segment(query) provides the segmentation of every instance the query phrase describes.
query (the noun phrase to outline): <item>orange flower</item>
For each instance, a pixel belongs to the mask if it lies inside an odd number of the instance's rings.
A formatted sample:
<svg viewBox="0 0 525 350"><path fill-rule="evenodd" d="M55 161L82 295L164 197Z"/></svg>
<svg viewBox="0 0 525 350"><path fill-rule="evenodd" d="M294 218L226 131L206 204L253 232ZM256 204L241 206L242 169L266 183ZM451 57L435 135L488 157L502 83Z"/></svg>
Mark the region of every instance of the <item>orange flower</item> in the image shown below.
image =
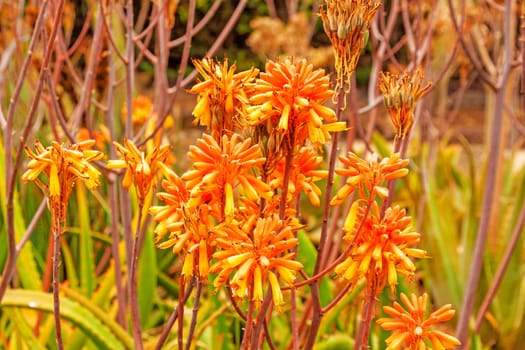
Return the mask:
<svg viewBox="0 0 525 350"><path fill-rule="evenodd" d="M158 192L156 195L159 200L166 205L153 206L149 208L149 212L157 223L155 230L155 243L159 243L164 238L168 232L172 232L173 229L178 227L184 219L183 209L189 199L189 192L181 178L172 171L168 169L167 174L167 179L162 180L162 188L167 192Z"/></svg>
<svg viewBox="0 0 525 350"><path fill-rule="evenodd" d="M246 71L235 73L236 69L235 63L229 67L227 58L225 58L223 64L216 62L212 59L207 57L201 60L192 60L197 70L202 76L204 80L198 83L191 88L190 93L199 94L196 106L193 111L194 123L205 126L212 134L215 139L219 140L220 136L226 131L234 131L235 128L241 127L239 120L240 115L245 113L251 84L259 72L256 68Z"/></svg>
<svg viewBox="0 0 525 350"><path fill-rule="evenodd" d="M311 143L317 146L322 146L330 138L329 131L340 131L345 129L345 124L336 122L335 112L322 104L333 95L333 91L329 89L329 78L322 69L313 70L313 65L309 64L303 59L295 62L290 58L281 63L268 60L266 64L266 72L261 73L256 83L254 94L250 99L251 103L256 105L248 107L247 121L249 125L266 127L267 135L278 134L271 138L274 145L267 151L279 153L284 140L287 148L292 151L296 145L303 146L308 138ZM331 124L323 124L323 121L331 122Z"/></svg>
<svg viewBox="0 0 525 350"><path fill-rule="evenodd" d="M90 162L103 158L103 153L92 149L96 142L95 140L86 140L66 147L58 143L53 141L50 146L44 148L38 140L35 143L35 152L31 151L28 147L25 148L26 152L31 160L28 163L26 172L22 176L23 182L35 181L43 190L50 200L52 210L56 210L61 221L64 222L67 204L71 191L76 181L83 181L91 191L100 184L99 180L100 172ZM43 184L38 178L42 172L48 177L48 185Z"/></svg>
<svg viewBox="0 0 525 350"><path fill-rule="evenodd" d="M132 101L132 118L133 124L138 125L143 125L148 119L152 117L152 113L153 105L151 100L149 97L142 95L137 95ZM123 120L126 120L127 108L126 103L122 107L121 113Z"/></svg>
<svg viewBox="0 0 525 350"><path fill-rule="evenodd" d="M359 57L368 40L368 32L370 24L374 16L382 3L377 0L325 0L326 10L321 6L320 13L325 31L332 44L335 56L335 65L337 76L336 91L338 91L346 85L348 90L350 87L350 78L356 68Z"/></svg>
<svg viewBox="0 0 525 350"><path fill-rule="evenodd" d="M220 146L211 135L204 134L202 139L197 140L197 145L190 146L189 158L193 161L193 168L182 175L182 179L186 182L187 186L190 190L190 196L189 207L196 207L204 202L208 202L210 206L219 206L221 214L218 219L222 220L224 215L229 221L233 217L235 205L234 190L238 185L242 187L246 196L254 201L261 197L270 198L272 194L268 185L261 181L253 170L261 166L266 159L262 156L258 145L253 145L250 138L243 140L237 133L230 136L222 135Z"/></svg>
<svg viewBox="0 0 525 350"><path fill-rule="evenodd" d="M397 206L387 209L382 219L379 218L379 208L376 202L373 202L368 215L364 218L366 210L363 206L357 209L354 220L348 220L344 227L347 231L343 239L353 245L349 257L336 267L335 272L339 275L352 283L363 277L370 281L378 282L380 291L387 281L393 291L397 283L397 274L399 273L409 278L414 277L415 266L409 257L426 258L426 252L420 249L410 248L420 240L420 234L411 230L411 217L406 215L406 211L401 209ZM355 201L354 207L358 205L359 201ZM362 230L358 230L362 224Z"/></svg>
<svg viewBox="0 0 525 350"><path fill-rule="evenodd" d="M100 172L89 162L103 158L103 153L91 149L95 144L96 140L88 140L66 147L58 143L53 141L51 146L44 148L37 139L35 143L35 153L26 146L26 152L31 159L28 164L28 170L21 176L25 182L36 181L41 172L45 173L49 179L49 183L47 187L49 197L62 196L69 193L76 180L83 180L91 191L100 184L98 179Z"/></svg>
<svg viewBox="0 0 525 350"><path fill-rule="evenodd" d="M162 182L162 186L165 191L157 193L157 198L166 205L151 206L149 212L157 223L155 230L155 242L160 249L172 248L173 253L181 255L183 259L182 276L188 278L194 275L204 282L208 280L209 262L216 246L212 229L213 223L210 219L209 206L202 204L197 207L191 208L187 206L190 195L185 183L172 170L167 170L168 176ZM170 232L166 241L161 240Z"/></svg>
<svg viewBox="0 0 525 350"><path fill-rule="evenodd" d="M383 307L384 312L392 318L381 318L376 321L384 330L393 331L393 334L386 340L387 350L406 349L414 350L435 349L451 349L461 345L458 339L442 331L429 329L432 325L448 321L454 317L455 313L450 304L443 306L431 314L425 319L428 297L426 293L419 297L412 293L410 299L402 292L400 297L406 309L397 302L394 302L393 307L387 306ZM431 347L427 345L428 340L433 345Z"/></svg>
<svg viewBox="0 0 525 350"><path fill-rule="evenodd" d="M294 236L294 232L300 227L294 218L287 223L279 220L277 214L263 219L254 215L238 224L224 224L216 229L217 236L216 241L221 250L216 252L213 256L216 262L209 271L218 274L214 282L214 287L219 288L229 280L235 297L241 299L248 295L258 308L263 300L265 286L271 289L274 304L278 307L284 303L282 292L278 281L279 277L286 283L290 285L295 281L297 271L302 268L302 264L294 260L295 254L289 251L297 246L297 240Z"/></svg>
<svg viewBox="0 0 525 350"><path fill-rule="evenodd" d="M216 241L214 233L212 229L213 225L208 214L208 206L202 205L198 208L191 208L183 207L177 212L181 217L179 221L171 223L165 226L170 232L169 238L164 242L157 244L157 247L163 249L172 247L173 253L179 254L183 257L182 276L188 279L194 275L204 282L208 280L210 260L212 255L216 248Z"/></svg>
<svg viewBox="0 0 525 350"><path fill-rule="evenodd" d="M377 158L369 161L364 160L352 152L348 152L346 157L343 156L339 157L340 161L349 168L336 169L337 174L347 177L346 183L337 193L331 201L331 205L340 205L355 189L359 189L359 193L362 199L370 196L372 199L376 194L384 199L388 197L388 189L382 185L385 181L406 176L409 170L405 168L409 164L409 159L401 159L397 152L390 157L384 158L379 162Z"/></svg>
<svg viewBox="0 0 525 350"><path fill-rule="evenodd" d="M299 197L300 192L304 191L313 205L320 206L320 196L322 191L314 182L327 177L327 170L318 170L319 166L323 163L323 159L315 153L312 148L302 147L294 157L292 162L290 174L289 189L288 194L293 198ZM269 177L269 183L272 189L282 188L283 184L283 178L285 169L285 159L281 158L275 170Z"/></svg>
<svg viewBox="0 0 525 350"><path fill-rule="evenodd" d="M99 127L100 132L96 130L95 131L91 131L83 127L78 130L76 137L76 141L78 142L89 141L92 137L95 141L95 145L97 149L101 150L105 150L106 142L110 139L109 130L104 125L100 124Z"/></svg>
<svg viewBox="0 0 525 350"><path fill-rule="evenodd" d="M423 74L421 70L416 70L412 76L405 74L400 78L395 74L381 72L379 87L384 97L385 105L389 114L395 130L395 135L396 139L403 140L410 131L414 120L414 112L416 104L419 100L431 87L431 83L428 83L425 87L421 88L423 78Z"/></svg>
<svg viewBox="0 0 525 350"><path fill-rule="evenodd" d="M165 145L160 147L154 147L153 151L146 155L141 151L137 147L130 139L124 139L124 147L115 141L114 144L117 150L124 159L118 160L109 160L107 166L112 169L126 168L126 171L122 183L124 188L129 189L134 182L137 192L137 196L142 202L149 193L152 187L155 187L157 183L157 178L159 171L166 173L166 167L162 166L169 157L170 145Z"/></svg>

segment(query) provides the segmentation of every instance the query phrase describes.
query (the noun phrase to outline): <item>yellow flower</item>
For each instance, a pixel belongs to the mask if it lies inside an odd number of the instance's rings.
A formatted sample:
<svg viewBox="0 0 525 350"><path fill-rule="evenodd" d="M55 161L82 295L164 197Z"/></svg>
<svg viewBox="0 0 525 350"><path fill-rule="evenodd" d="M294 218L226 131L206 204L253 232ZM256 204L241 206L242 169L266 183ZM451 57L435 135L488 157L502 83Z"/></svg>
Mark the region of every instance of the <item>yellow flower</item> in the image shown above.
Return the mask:
<svg viewBox="0 0 525 350"><path fill-rule="evenodd" d="M340 276L354 284L361 277L378 284L380 291L387 281L393 291L396 286L398 273L410 278L414 277L415 266L410 257L423 258L427 256L425 251L411 247L420 241L420 234L411 230L411 217L406 215L406 211L401 209L397 206L387 209L382 219L379 218L380 212L377 203L373 202L368 214L362 223L366 210L363 206L357 210L356 218L349 226L343 239L353 246L349 257L336 267L335 272Z"/></svg>
<svg viewBox="0 0 525 350"><path fill-rule="evenodd" d="M53 141L50 146L44 148L38 140L35 143L35 152L31 151L27 146L25 149L30 159L27 166L27 169L21 177L24 182L34 181L44 190L45 194L49 197L52 211L56 211L59 220L64 223L67 204L72 189L76 181L83 181L91 191L100 184L99 180L100 172L90 162L103 158L103 153L92 149L96 142L95 140L87 140L71 145L67 147L58 143ZM48 185L43 184L38 178L42 172L48 177Z"/></svg>
<svg viewBox="0 0 525 350"><path fill-rule="evenodd" d="M414 112L416 105L419 100L431 87L431 82L422 88L423 74L421 70L416 70L412 76L405 74L400 78L395 74L381 72L379 84L379 88L384 96L384 102L394 127L396 139L403 140L410 131L414 120Z"/></svg>
<svg viewBox="0 0 525 350"><path fill-rule="evenodd" d="M263 126L274 144L270 146L268 152L279 152L283 144L292 151L296 145L303 146L308 139L314 146L320 146L326 143L330 138L329 131L340 131L345 129L345 124L336 122L335 112L330 108L323 105L326 100L333 95L333 91L329 89L329 78L322 69L313 70L313 65L307 63L305 59L295 62L290 58L282 62L267 61L265 70L256 81L254 95L249 99L253 106L248 107L247 121L250 126ZM332 124L323 124L324 120Z"/></svg>
<svg viewBox="0 0 525 350"><path fill-rule="evenodd" d="M193 169L181 175L190 191L190 200L187 206L196 207L205 201L211 206L219 206L221 215L217 219L222 220L223 216L230 221L233 216L235 205L234 190L239 184L249 199L256 200L260 197L271 198L271 192L269 186L260 180L254 171L264 163L265 159L261 154L259 146L253 144L250 138L243 140L237 133L230 136L223 135L220 144L210 135L204 134L202 138L197 141L197 145L190 146L189 158L193 163Z"/></svg>
<svg viewBox="0 0 525 350"><path fill-rule="evenodd" d="M156 186L159 171L165 173L167 168L163 166L169 157L170 145L165 145L158 147L154 147L153 151L147 154L139 150L135 144L130 139L124 139L124 147L115 141L114 144L117 150L124 159L118 160L109 160L107 166L112 169L126 168L126 171L122 183L124 188L129 189L134 183L137 191L137 197L142 201L146 198L152 187Z"/></svg>
<svg viewBox="0 0 525 350"><path fill-rule="evenodd" d="M348 90L350 87L350 78L356 68L359 57L368 40L368 31L373 18L382 3L377 0L325 0L326 9L321 6L320 13L322 19L324 30L332 44L335 56L335 67L337 75L336 91L338 91L346 85Z"/></svg>
<svg viewBox="0 0 525 350"><path fill-rule="evenodd" d="M296 276L296 272L302 268L302 264L295 260L295 253L290 252L297 244L297 240L294 236L294 232L300 227L294 218L286 223L278 219L277 214L266 218L261 218L257 216L252 216L240 223L224 224L216 228L216 241L221 250L217 251L213 256L216 262L210 269L210 273L218 273L213 285L218 289L229 280L235 298L243 299L248 295L258 308L263 300L265 286L271 289L274 304L278 307L284 303L279 278L289 285L294 283Z"/></svg>
<svg viewBox="0 0 525 350"><path fill-rule="evenodd" d="M393 334L386 340L387 350L405 349L414 350L437 349L451 349L461 345L458 339L442 331L429 329L432 325L448 321L454 317L455 313L450 304L446 305L431 313L429 317L425 319L428 297L426 293L418 297L414 294L411 294L410 299L402 292L400 298L406 309L399 302L394 302L393 307L387 306L383 307L384 312L392 318L381 318L376 321L384 330L393 331ZM430 342L432 347L426 344Z"/></svg>
<svg viewBox="0 0 525 350"><path fill-rule="evenodd" d="M299 196L300 192L304 191L312 204L315 206L320 206L320 196L322 192L315 182L327 177L327 170L318 170L323 161L322 157L317 155L313 149L308 147L302 147L293 158L291 168L288 194L293 198ZM275 170L271 174L269 178L269 183L272 189L282 188L283 184L283 178L285 169L285 159L281 158Z"/></svg>
<svg viewBox="0 0 525 350"><path fill-rule="evenodd" d="M28 170L22 175L22 179L26 182L35 181L42 172L46 174L49 179L49 183L47 187L49 191L48 195L52 198L56 196L62 196L66 193L69 194L76 180L83 180L91 191L99 184L99 180L100 172L89 163L92 161L102 159L104 154L91 148L95 145L96 140L86 140L66 147L58 143L53 141L51 145L45 148L41 145L39 141L35 141L35 153L26 146L26 152L31 159L28 164Z"/></svg>
<svg viewBox="0 0 525 350"><path fill-rule="evenodd" d="M377 194L383 199L387 198L389 194L387 188L382 186L385 181L406 176L408 169L404 168L409 164L409 159L401 159L397 152L390 157L384 158L380 161L376 158L368 161L364 160L352 152L348 152L346 157L343 156L339 157L340 161L349 168L336 168L336 173L347 178L345 185L340 189L331 201L331 205L340 205L355 189L359 189L359 193L362 199L370 196L372 199Z"/></svg>
<svg viewBox="0 0 525 350"><path fill-rule="evenodd" d="M245 110L248 103L248 95L250 94L251 84L259 72L256 68L246 71L235 73L236 69L235 63L229 67L227 57L222 64L215 61L208 57L201 60L192 60L197 70L202 75L203 80L192 87L189 92L198 95L197 103L193 111L194 122L206 127L207 131L211 131L213 137L217 140L223 135L225 131L233 131L241 126L239 121L240 115L245 113Z"/></svg>

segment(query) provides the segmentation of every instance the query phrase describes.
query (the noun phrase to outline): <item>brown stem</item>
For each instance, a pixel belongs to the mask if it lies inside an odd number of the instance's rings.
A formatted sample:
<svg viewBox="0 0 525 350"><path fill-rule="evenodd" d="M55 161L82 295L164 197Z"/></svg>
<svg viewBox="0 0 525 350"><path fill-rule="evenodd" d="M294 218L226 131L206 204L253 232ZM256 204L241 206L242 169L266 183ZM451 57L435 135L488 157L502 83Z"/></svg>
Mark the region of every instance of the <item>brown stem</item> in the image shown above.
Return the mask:
<svg viewBox="0 0 525 350"><path fill-rule="evenodd" d="M505 5L506 9L504 25L504 60L496 93L490 139L490 145L486 175L483 200L480 219L476 239L472 261L458 322L456 331L457 337L462 344L466 344L468 337L468 326L470 317L474 306L475 296L478 289L486 243L489 229L489 223L493 206L495 202L494 197L499 151L501 140L501 134L506 84L508 80L510 71L510 64L512 59L510 38L511 8L512 0L506 0Z"/></svg>
<svg viewBox="0 0 525 350"><path fill-rule="evenodd" d="M198 279L196 279L196 294L195 296L193 309L191 322L190 325L185 349L188 350L190 349L194 332L196 325L197 318L199 307L200 298L202 289L202 282Z"/></svg>
<svg viewBox="0 0 525 350"><path fill-rule="evenodd" d="M143 203L141 199L138 207L137 222L136 230L133 245L131 260L131 268L129 278L129 300L131 316L131 325L133 334L135 349L139 350L143 350L142 333L140 319L140 312L139 308L137 284L138 265L138 261L140 253L141 227L141 223L143 208Z"/></svg>
<svg viewBox="0 0 525 350"><path fill-rule="evenodd" d="M320 239L318 249L318 253L314 270L314 274L317 274L322 268L321 264L324 256L328 230L328 221L330 210L330 204L334 179L336 158L338 149L338 132L333 135L332 145L330 155L328 176L325 194L325 200ZM307 341L305 345L305 349L311 349L313 348L322 317L322 310L319 293L320 280L316 279L311 286L311 294L313 310L312 320ZM345 99L345 88L339 90L337 101L336 111L337 119L340 120Z"/></svg>
<svg viewBox="0 0 525 350"><path fill-rule="evenodd" d="M361 320L355 340L354 350L364 350L368 349L368 340L370 331L371 323L373 317L376 298L378 291L377 285L377 281L366 281L370 285L367 290L364 303L362 313Z"/></svg>
<svg viewBox="0 0 525 350"><path fill-rule="evenodd" d="M182 300L181 301L179 297L179 305L176 307L174 309L168 321L164 327L155 347L155 350L161 350L164 344L168 337L169 333L175 322L178 318L179 312L179 306L181 302L182 302L182 309L183 306L189 298L195 286L195 278L192 278L191 282L187 289L184 293ZM178 292L182 294L182 289Z"/></svg>
<svg viewBox="0 0 525 350"><path fill-rule="evenodd" d="M177 331L178 329L177 339L178 345L178 349L182 349L183 347L183 321L184 309L183 296L181 292L180 294L180 291L184 290L185 286L185 276L181 274L180 280L179 297L178 305L177 306L178 310L178 314L182 317L178 317L178 326ZM192 282L194 278L195 278L193 275L192 280Z"/></svg>
<svg viewBox="0 0 525 350"><path fill-rule="evenodd" d="M62 203L51 203L52 219L52 238L54 243L53 246L53 309L55 324L56 340L58 349L60 350L64 349L64 346L62 336L60 316L59 282L59 270L60 248L60 241L62 224L61 222L62 212L61 214ZM58 206L58 212L56 211Z"/></svg>
<svg viewBox="0 0 525 350"><path fill-rule="evenodd" d="M241 345L241 349L245 350L249 349L249 344L250 346L251 341L253 326L254 318L253 320L254 308L254 303L250 298L247 315L246 317L245 330L243 337L243 339Z"/></svg>
<svg viewBox="0 0 525 350"><path fill-rule="evenodd" d="M62 13L63 1L59 2L57 13L53 26L52 32L46 46L47 50L42 63L42 70L40 73L39 82L27 118L26 125L24 129L20 144L17 150L14 164L10 153L13 149L13 137L14 114L20 98L24 82L27 76L28 70L32 61L33 53L38 41L37 39L46 17L46 10L49 0L44 0L41 5L29 46L28 51L17 80L13 94L10 99L9 107L7 113L4 130L4 149L7 153L5 159L6 199L6 223L8 247L7 248L8 254L0 283L0 300L2 300L16 266L16 245L14 221L14 200L15 184L17 177L17 172L20 165L22 156L23 144L28 135L33 122L37 106L42 90L44 76L43 71L45 66L47 69L51 56L51 50Z"/></svg>
<svg viewBox="0 0 525 350"><path fill-rule="evenodd" d="M525 202L523 202L521 208L519 217L511 237L510 241L507 246L502 259L495 274L490 287L478 311L473 332L478 332L486 312L492 300L497 292L509 264L511 258L521 234L525 220Z"/></svg>

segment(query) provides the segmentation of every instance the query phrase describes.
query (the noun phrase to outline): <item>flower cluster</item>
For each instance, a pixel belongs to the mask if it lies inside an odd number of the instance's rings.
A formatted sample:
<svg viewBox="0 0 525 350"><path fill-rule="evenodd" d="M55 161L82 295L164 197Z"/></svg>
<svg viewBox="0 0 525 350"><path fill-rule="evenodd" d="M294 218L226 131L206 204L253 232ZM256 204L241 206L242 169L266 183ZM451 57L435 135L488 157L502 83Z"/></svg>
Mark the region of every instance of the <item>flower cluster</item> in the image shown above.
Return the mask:
<svg viewBox="0 0 525 350"><path fill-rule="evenodd" d="M284 303L281 287L278 281L279 277L290 286L295 280L296 272L302 268L302 264L294 259L295 255L291 250L296 247L297 243L294 233L300 226L292 219L287 222L281 221L276 214L262 219L256 215L251 215L245 220L239 223L223 225L216 229L217 236L216 241L221 250L217 251L213 256L216 262L209 271L218 274L213 284L218 289L228 281L236 298L242 299L248 296L258 307L263 299L264 287L268 283L271 290L274 304L278 307Z"/></svg>
<svg viewBox="0 0 525 350"><path fill-rule="evenodd" d="M170 145L164 145L160 147L154 147L153 151L146 154L142 151L138 149L136 145L129 139L124 139L124 147L115 141L114 144L117 150L124 159L108 161L108 167L112 169L118 169L122 168L126 170L122 183L124 188L129 189L133 183L137 191L137 196L141 202L145 200L151 189L155 187L157 183L157 177L159 171L165 172L166 167L162 166L168 161Z"/></svg>
<svg viewBox="0 0 525 350"><path fill-rule="evenodd" d="M218 219L222 219L222 215L229 220L233 217L235 205L234 200L234 190L239 184L248 198L256 200L260 197L270 198L272 194L268 185L263 182L256 176L255 169L263 164L265 160L261 153L259 146L253 144L250 138L244 140L237 133L230 136L222 135L220 144L210 135L204 134L202 138L198 140L196 145L190 147L189 157L193 164L193 168L182 175L182 179L186 181L190 192L189 207L197 207L200 203L207 202L210 206L219 208L221 215Z"/></svg>
<svg viewBox="0 0 525 350"><path fill-rule="evenodd" d="M265 69L260 75L256 82L253 95L250 99L251 106L247 108L248 112L247 121L249 125L265 127L267 135L273 136L268 152L279 153L283 146L288 150L304 145L307 140L316 146L320 146L330 139L329 131L340 131L345 129L345 123L338 123L334 112L331 108L324 106L324 102L333 95L333 91L329 88L329 78L322 69L314 70L312 65L307 63L305 59L295 62L291 59L287 59L282 62L267 61ZM330 124L323 124L324 120Z"/></svg>
<svg viewBox="0 0 525 350"><path fill-rule="evenodd" d="M327 177L328 173L327 170L318 170L323 162L322 157L317 155L313 149L309 147L302 147L293 158L290 173L289 189L288 193L290 197L287 201L296 200L302 190L306 194L313 206L320 206L320 197L322 192L315 182ZM282 188L286 163L283 157L278 163L275 169L269 177L269 183L272 189Z"/></svg>
<svg viewBox="0 0 525 350"><path fill-rule="evenodd" d="M102 159L104 155L100 152L92 149L96 142L95 140L86 140L67 147L56 142L52 142L50 146L44 148L39 141L35 141L35 152L26 147L26 152L30 160L27 166L27 170L22 176L22 180L26 182L35 181L43 190L50 200L52 210L59 210L60 219L64 222L67 204L72 188L77 181L81 181L85 183L90 190L92 190L99 185L99 180L100 172L90 163L94 161ZM48 177L48 185L43 184L38 178L42 172Z"/></svg>
<svg viewBox="0 0 525 350"><path fill-rule="evenodd" d="M337 92L346 85L348 90L350 87L350 78L356 68L359 57L368 40L368 29L373 18L382 3L377 0L325 0L326 9L321 6L320 13L322 19L324 30L332 44L335 55L335 67L337 75L336 88Z"/></svg>
<svg viewBox="0 0 525 350"><path fill-rule="evenodd" d="M389 318L381 318L376 321L383 328L394 333L386 340L387 346L387 350L406 349L414 350L427 349L433 349L425 343L429 341L432 345L434 349L451 349L461 345L458 339L442 331L429 329L436 324L448 321L454 317L455 313L450 304L445 305L435 311L427 318L425 318L428 300L428 296L426 293L418 297L414 294L411 294L410 298L403 293L400 296L402 302L406 308L397 302L394 302L393 306L384 306L383 311L391 317Z"/></svg>
<svg viewBox="0 0 525 350"><path fill-rule="evenodd" d="M377 195L383 199L387 198L389 194L387 188L382 186L385 181L403 177L408 174L408 170L405 168L409 163L408 159L401 159L399 153L394 153L392 156L384 158L380 161L376 158L368 161L361 158L352 152L348 152L346 157L342 156L338 159L348 168L342 168L336 169L336 173L347 178L345 185L340 189L331 201L331 205L336 205L340 204L352 193L358 188L361 199L369 196L373 199Z"/></svg>
<svg viewBox="0 0 525 350"><path fill-rule="evenodd" d="M395 135L396 139L403 140L410 131L414 121L414 112L416 104L419 100L431 87L430 82L422 88L423 74L421 70L416 70L412 76L405 74L400 78L395 74L381 72L379 87L384 97L384 101L395 131Z"/></svg>
<svg viewBox="0 0 525 350"><path fill-rule="evenodd" d="M406 215L406 211L398 207L388 208L381 219L378 204L373 201L371 208L361 207L357 210L357 215L353 225L346 233L343 239L352 245L351 255L336 267L335 272L353 284L363 276L369 281L376 281L381 290L387 281L391 289L395 290L398 273L411 279L414 275L415 266L409 257L426 258L426 252L412 247L420 241L420 234L411 230L411 217Z"/></svg>
<svg viewBox="0 0 525 350"><path fill-rule="evenodd" d="M192 60L197 70L202 75L203 80L191 88L190 92L198 95L198 100L193 112L195 119L195 123L206 127L208 131L211 131L212 136L217 140L227 131L233 131L242 127L241 116L245 114L252 83L259 72L256 68L246 71L235 73L236 69L236 64L229 66L226 57L222 64L217 62L210 58L205 58L201 60Z"/></svg>

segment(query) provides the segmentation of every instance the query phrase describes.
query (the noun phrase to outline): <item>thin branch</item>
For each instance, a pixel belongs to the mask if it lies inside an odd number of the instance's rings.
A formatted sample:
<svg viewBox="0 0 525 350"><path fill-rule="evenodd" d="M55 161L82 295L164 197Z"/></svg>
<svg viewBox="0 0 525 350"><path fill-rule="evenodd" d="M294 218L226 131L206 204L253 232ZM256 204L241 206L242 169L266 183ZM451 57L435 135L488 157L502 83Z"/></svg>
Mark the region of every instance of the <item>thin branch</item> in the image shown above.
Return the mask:
<svg viewBox="0 0 525 350"><path fill-rule="evenodd" d="M470 317L474 306L475 296L478 289L489 226L490 217L494 203L494 198L497 169L503 116L506 87L510 72L510 66L512 58L512 44L510 40L510 33L512 0L505 0L505 7L506 9L504 21L504 59L501 76L496 87L496 93L490 139L490 145L485 183L484 188L485 189L482 206L476 241L469 275L464 295L462 308L460 313L456 331L457 336L462 344L466 344L468 337L468 326Z"/></svg>

